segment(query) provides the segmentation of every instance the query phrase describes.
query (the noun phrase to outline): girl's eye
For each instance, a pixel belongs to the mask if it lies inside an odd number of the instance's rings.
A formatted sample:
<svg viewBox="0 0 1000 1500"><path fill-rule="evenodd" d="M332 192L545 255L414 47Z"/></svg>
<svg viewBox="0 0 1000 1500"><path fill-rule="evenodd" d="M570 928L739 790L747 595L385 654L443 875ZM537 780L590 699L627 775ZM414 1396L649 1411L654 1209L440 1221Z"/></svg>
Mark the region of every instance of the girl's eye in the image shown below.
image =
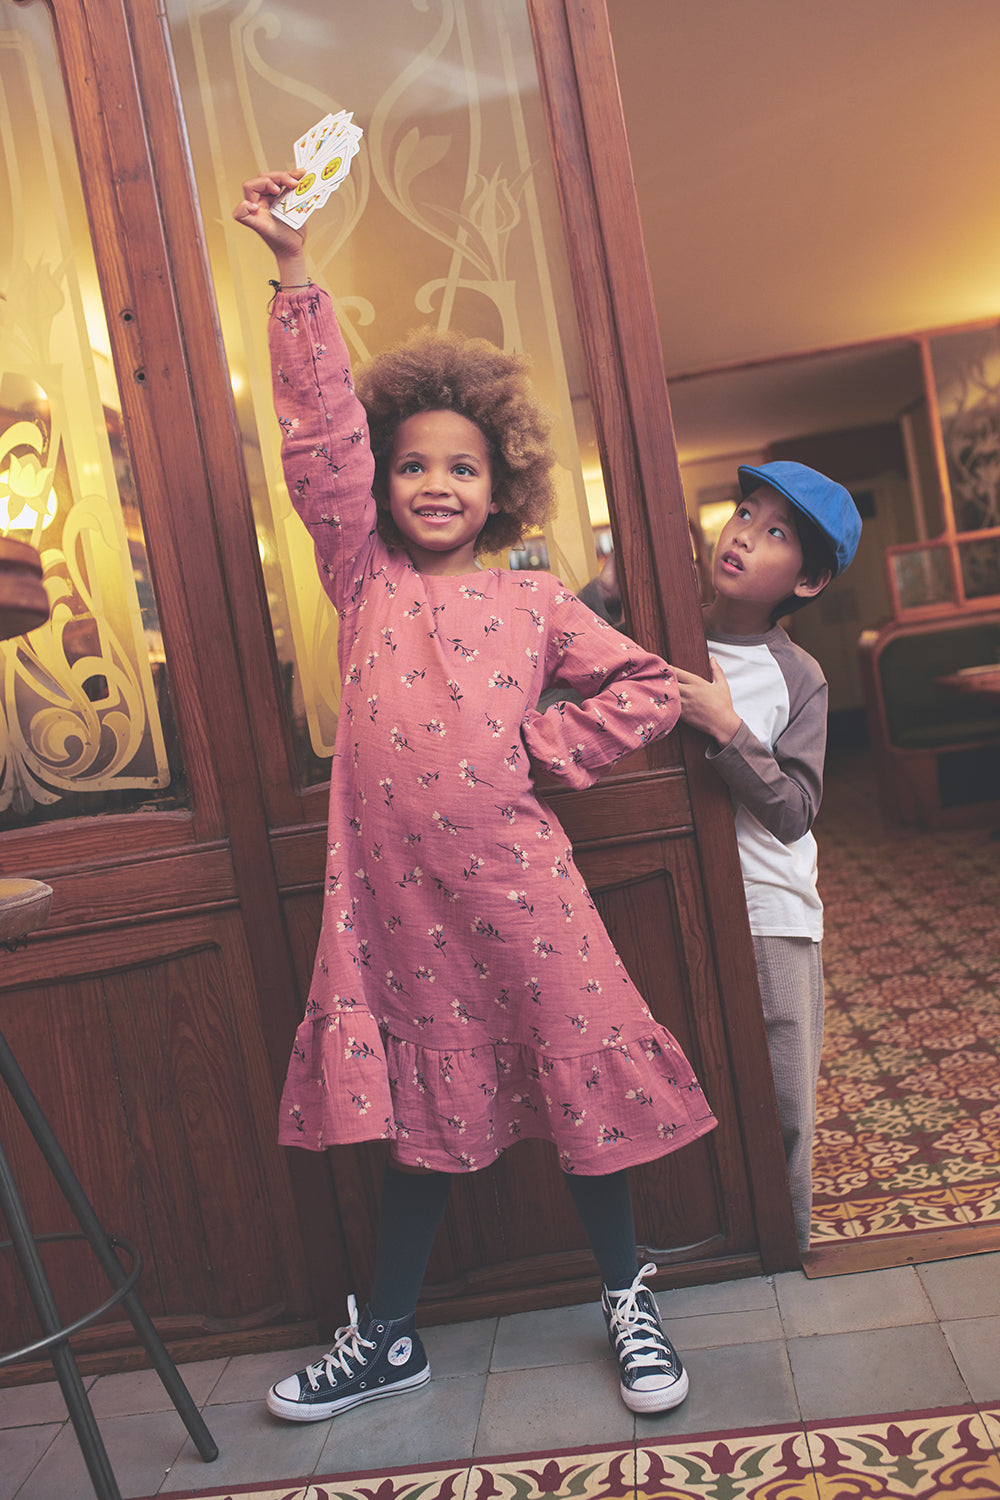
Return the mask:
<svg viewBox="0 0 1000 1500"><path fill-rule="evenodd" d="M420 466L418 462L414 460L409 460L402 465L400 472L404 474L419 472Z"/></svg>
<svg viewBox="0 0 1000 1500"><path fill-rule="evenodd" d="M780 539L785 539L785 533L783 529L777 526L770 528L770 534Z"/></svg>
<svg viewBox="0 0 1000 1500"><path fill-rule="evenodd" d="M466 464L460 464L455 466L455 473L463 476L470 476L474 475L474 471L470 465Z"/></svg>
<svg viewBox="0 0 1000 1500"><path fill-rule="evenodd" d="M736 508L735 515L742 520L748 520L750 517L750 512L746 506L738 505Z"/></svg>

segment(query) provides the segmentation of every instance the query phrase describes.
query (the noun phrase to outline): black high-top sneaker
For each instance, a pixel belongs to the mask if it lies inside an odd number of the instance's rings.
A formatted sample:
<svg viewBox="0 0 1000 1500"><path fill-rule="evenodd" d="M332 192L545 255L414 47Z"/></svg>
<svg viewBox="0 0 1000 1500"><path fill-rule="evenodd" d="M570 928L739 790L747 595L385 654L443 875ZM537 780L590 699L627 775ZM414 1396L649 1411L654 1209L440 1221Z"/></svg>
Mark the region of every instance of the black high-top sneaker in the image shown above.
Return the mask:
<svg viewBox="0 0 1000 1500"><path fill-rule="evenodd" d="M634 1412L651 1413L668 1410L680 1404L688 1393L689 1381L680 1359L663 1330L658 1308L653 1293L643 1285L643 1278L655 1272L656 1266L650 1262L642 1268L629 1288L619 1291L603 1288L601 1301L611 1345L619 1363L621 1396L627 1407Z"/></svg>
<svg viewBox="0 0 1000 1500"><path fill-rule="evenodd" d="M273 1414L292 1421L309 1422L327 1419L358 1405L420 1387L430 1379L430 1367L412 1315L393 1321L376 1320L367 1305L359 1320L354 1295L348 1297L349 1324L337 1330L333 1348L317 1362L273 1385L267 1394L267 1407Z"/></svg>

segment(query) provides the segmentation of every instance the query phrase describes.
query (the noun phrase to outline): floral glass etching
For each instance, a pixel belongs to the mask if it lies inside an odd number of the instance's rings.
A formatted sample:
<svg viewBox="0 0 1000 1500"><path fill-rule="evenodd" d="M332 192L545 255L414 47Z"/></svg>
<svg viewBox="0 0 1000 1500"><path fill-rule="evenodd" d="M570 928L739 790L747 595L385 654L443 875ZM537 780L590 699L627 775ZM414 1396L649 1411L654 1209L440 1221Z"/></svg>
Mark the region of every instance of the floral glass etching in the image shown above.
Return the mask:
<svg viewBox="0 0 1000 1500"><path fill-rule="evenodd" d="M57 53L47 7L5 5L0 44L0 151L3 157L0 248L0 530L40 549L51 608L50 622L2 645L3 683L0 723L0 825L8 828L47 818L178 805L186 794L177 756L166 749L174 741L164 658L136 494L133 490L121 414Z"/></svg>
<svg viewBox="0 0 1000 1500"><path fill-rule="evenodd" d="M243 178L259 167L292 165L292 142L327 112L349 109L366 134L348 178L308 226L307 252L313 277L332 289L352 360L359 365L418 326L456 328L530 354L535 388L555 417L560 501L558 518L528 550L577 589L598 571L592 520L595 506L607 516L526 9L520 0L383 0L375 21L370 5L304 0L278 5L254 0L168 0L166 8L242 434L276 649L286 687L302 782L319 780L332 749L339 697L335 649L336 617L319 590L309 544L283 490L266 352L267 254L230 216Z"/></svg>

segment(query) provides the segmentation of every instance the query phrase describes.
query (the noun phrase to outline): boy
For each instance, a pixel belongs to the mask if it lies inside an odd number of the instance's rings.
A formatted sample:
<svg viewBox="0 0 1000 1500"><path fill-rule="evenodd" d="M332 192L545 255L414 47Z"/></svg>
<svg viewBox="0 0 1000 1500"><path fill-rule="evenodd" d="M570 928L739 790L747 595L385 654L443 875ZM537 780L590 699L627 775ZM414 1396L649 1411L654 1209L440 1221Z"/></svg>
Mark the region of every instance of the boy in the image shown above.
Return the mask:
<svg viewBox="0 0 1000 1500"><path fill-rule="evenodd" d="M742 497L719 538L713 558L714 601L704 611L713 680L678 669L682 720L712 738L706 756L730 789L800 1250L808 1250L811 1224L811 1159L823 1031L822 906L816 887L816 844L810 830L820 804L826 736L827 685L817 661L790 640L777 621L817 596L853 559L861 532L861 518L847 489L803 464L781 461L738 468Z"/></svg>

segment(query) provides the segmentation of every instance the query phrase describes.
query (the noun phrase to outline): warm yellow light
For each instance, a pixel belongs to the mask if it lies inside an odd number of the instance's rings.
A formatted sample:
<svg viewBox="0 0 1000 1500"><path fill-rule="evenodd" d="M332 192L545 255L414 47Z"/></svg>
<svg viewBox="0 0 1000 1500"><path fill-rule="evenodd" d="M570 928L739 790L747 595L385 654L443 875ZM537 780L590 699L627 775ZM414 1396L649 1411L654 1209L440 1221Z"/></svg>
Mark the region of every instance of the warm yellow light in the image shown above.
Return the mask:
<svg viewBox="0 0 1000 1500"><path fill-rule="evenodd" d="M589 517L593 526L605 526L609 524L609 509L602 471L599 467L593 468L586 465L583 469L583 479Z"/></svg>
<svg viewBox="0 0 1000 1500"><path fill-rule="evenodd" d="M37 499L33 498L26 503L23 494L12 493L10 487L10 470L0 473L0 531L6 534L18 531L33 532L40 509ZM58 511L58 498L54 489L50 487L41 521L43 529L51 523Z"/></svg>

